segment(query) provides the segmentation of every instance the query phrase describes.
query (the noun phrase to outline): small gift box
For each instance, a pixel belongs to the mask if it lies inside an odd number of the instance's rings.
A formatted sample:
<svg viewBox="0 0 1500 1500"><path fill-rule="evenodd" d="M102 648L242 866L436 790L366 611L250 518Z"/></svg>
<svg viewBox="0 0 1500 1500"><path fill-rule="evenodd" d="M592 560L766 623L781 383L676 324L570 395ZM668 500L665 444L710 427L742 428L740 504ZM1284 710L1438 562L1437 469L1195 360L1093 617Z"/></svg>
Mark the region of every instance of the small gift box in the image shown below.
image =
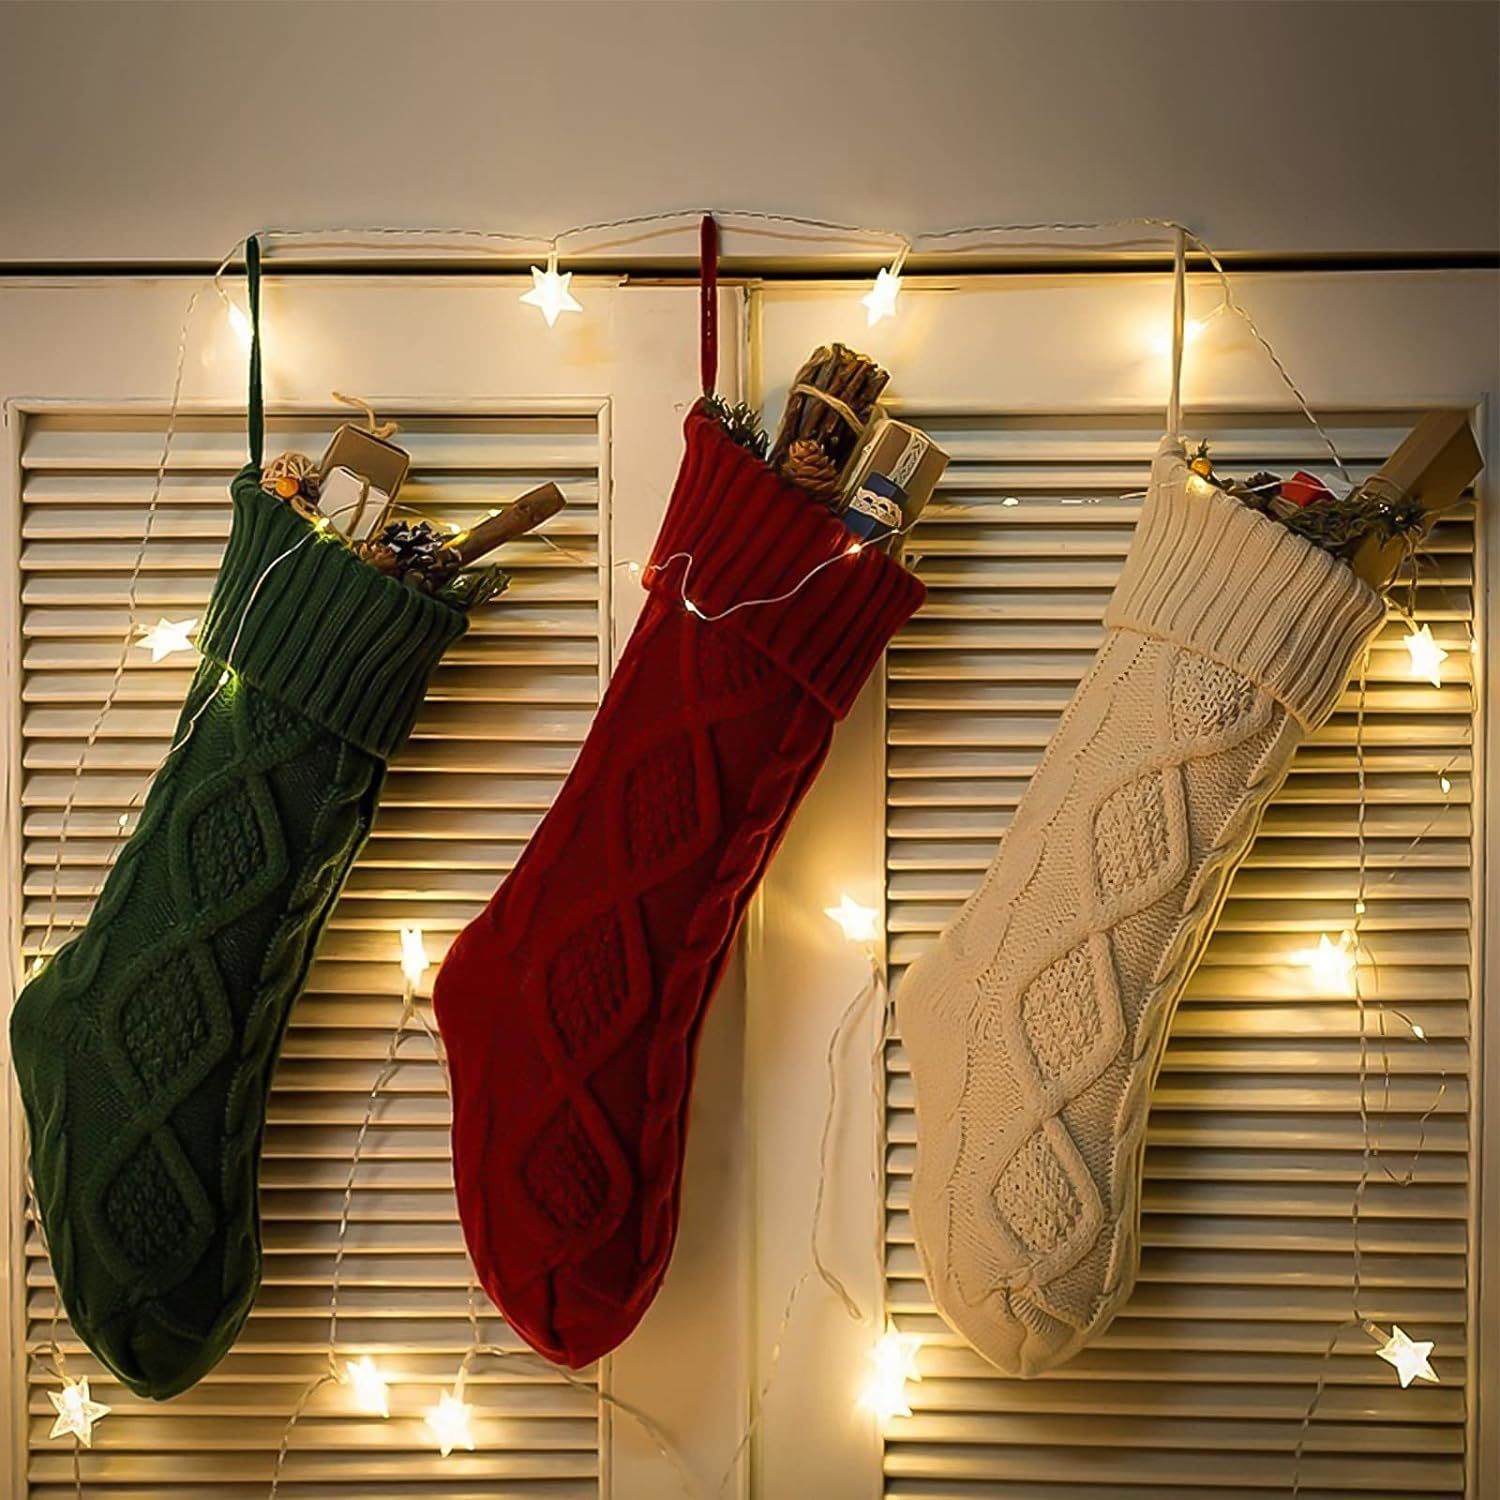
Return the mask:
<svg viewBox="0 0 1500 1500"><path fill-rule="evenodd" d="M893 538L906 531L923 511L948 463L948 456L921 430L893 419L879 418L855 456L845 488L847 498L839 517L856 536L891 550Z"/></svg>

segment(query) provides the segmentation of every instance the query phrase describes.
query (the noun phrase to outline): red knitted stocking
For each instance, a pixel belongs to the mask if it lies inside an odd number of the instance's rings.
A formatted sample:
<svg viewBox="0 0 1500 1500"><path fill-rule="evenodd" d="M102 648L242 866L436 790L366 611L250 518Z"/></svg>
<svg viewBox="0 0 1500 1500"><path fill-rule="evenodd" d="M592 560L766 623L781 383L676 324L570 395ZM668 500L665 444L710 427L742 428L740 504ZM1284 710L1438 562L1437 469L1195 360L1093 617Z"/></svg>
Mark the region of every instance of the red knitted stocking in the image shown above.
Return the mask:
<svg viewBox="0 0 1500 1500"><path fill-rule="evenodd" d="M458 1201L470 1253L485 1289L519 1333L546 1356L580 1367L620 1344L646 1311L664 1274L675 1237L687 1102L700 1024L749 897L827 750L834 722L847 712L889 638L924 598L918 580L880 552L867 548L826 568L788 599L713 617L738 602L789 592L819 563L850 549L851 533L695 411L686 424L686 453L647 575L651 594L572 772L511 875L451 950L435 985L436 1012L451 1063L455 1105L453 1145Z"/></svg>

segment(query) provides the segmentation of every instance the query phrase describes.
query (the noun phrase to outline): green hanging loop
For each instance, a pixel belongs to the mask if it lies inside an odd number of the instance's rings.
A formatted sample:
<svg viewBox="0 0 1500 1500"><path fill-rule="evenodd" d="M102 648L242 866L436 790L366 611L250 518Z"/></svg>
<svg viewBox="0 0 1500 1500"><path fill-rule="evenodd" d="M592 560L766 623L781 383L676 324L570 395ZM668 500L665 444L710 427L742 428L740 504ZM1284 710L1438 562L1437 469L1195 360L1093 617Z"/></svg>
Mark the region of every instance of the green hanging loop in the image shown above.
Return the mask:
<svg viewBox="0 0 1500 1500"><path fill-rule="evenodd" d="M259 468L263 462L265 426L262 386L260 329L260 249L258 237L251 235L246 242L247 285L251 334L248 405L248 437L250 461Z"/></svg>

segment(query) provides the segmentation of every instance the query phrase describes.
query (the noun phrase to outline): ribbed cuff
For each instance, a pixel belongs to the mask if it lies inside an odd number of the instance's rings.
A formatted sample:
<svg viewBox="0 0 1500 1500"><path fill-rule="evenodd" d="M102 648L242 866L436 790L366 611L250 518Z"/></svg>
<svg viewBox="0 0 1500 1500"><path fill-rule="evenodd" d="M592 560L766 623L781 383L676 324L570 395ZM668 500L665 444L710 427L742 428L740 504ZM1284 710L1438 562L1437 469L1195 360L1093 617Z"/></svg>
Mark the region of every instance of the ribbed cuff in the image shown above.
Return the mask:
<svg viewBox="0 0 1500 1500"><path fill-rule="evenodd" d="M359 559L336 538L316 534L305 519L260 487L258 471L250 465L232 483L234 523L198 645L201 652L347 741L385 760L410 734L429 676L445 649L467 629L465 613L383 575Z"/></svg>
<svg viewBox="0 0 1500 1500"><path fill-rule="evenodd" d="M1262 687L1309 731L1326 721L1346 683L1355 657L1385 616L1383 600L1342 562L1192 474L1179 441L1164 439L1153 465L1149 491L1121 578L1105 614L1106 627L1131 629L1180 643L1224 664Z"/></svg>
<svg viewBox="0 0 1500 1500"><path fill-rule="evenodd" d="M890 638L924 601L926 589L914 575L875 546L849 553L856 537L821 506L729 438L713 418L697 407L687 416L683 461L652 556L647 585L660 597L681 603L684 595L705 617L720 617L790 674L839 719L847 713Z"/></svg>

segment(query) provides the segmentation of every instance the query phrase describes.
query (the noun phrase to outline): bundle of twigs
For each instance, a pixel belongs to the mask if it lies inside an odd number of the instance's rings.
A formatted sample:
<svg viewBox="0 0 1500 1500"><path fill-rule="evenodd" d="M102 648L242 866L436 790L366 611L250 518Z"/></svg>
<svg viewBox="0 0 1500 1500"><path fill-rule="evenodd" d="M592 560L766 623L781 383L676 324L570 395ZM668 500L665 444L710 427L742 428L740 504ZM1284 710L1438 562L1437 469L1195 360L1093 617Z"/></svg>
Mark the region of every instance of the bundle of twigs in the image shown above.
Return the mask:
<svg viewBox="0 0 1500 1500"><path fill-rule="evenodd" d="M773 467L821 499L829 500L838 492L838 481L871 418L877 399L890 379L888 373L866 356L837 343L817 348L796 375L768 460Z"/></svg>

